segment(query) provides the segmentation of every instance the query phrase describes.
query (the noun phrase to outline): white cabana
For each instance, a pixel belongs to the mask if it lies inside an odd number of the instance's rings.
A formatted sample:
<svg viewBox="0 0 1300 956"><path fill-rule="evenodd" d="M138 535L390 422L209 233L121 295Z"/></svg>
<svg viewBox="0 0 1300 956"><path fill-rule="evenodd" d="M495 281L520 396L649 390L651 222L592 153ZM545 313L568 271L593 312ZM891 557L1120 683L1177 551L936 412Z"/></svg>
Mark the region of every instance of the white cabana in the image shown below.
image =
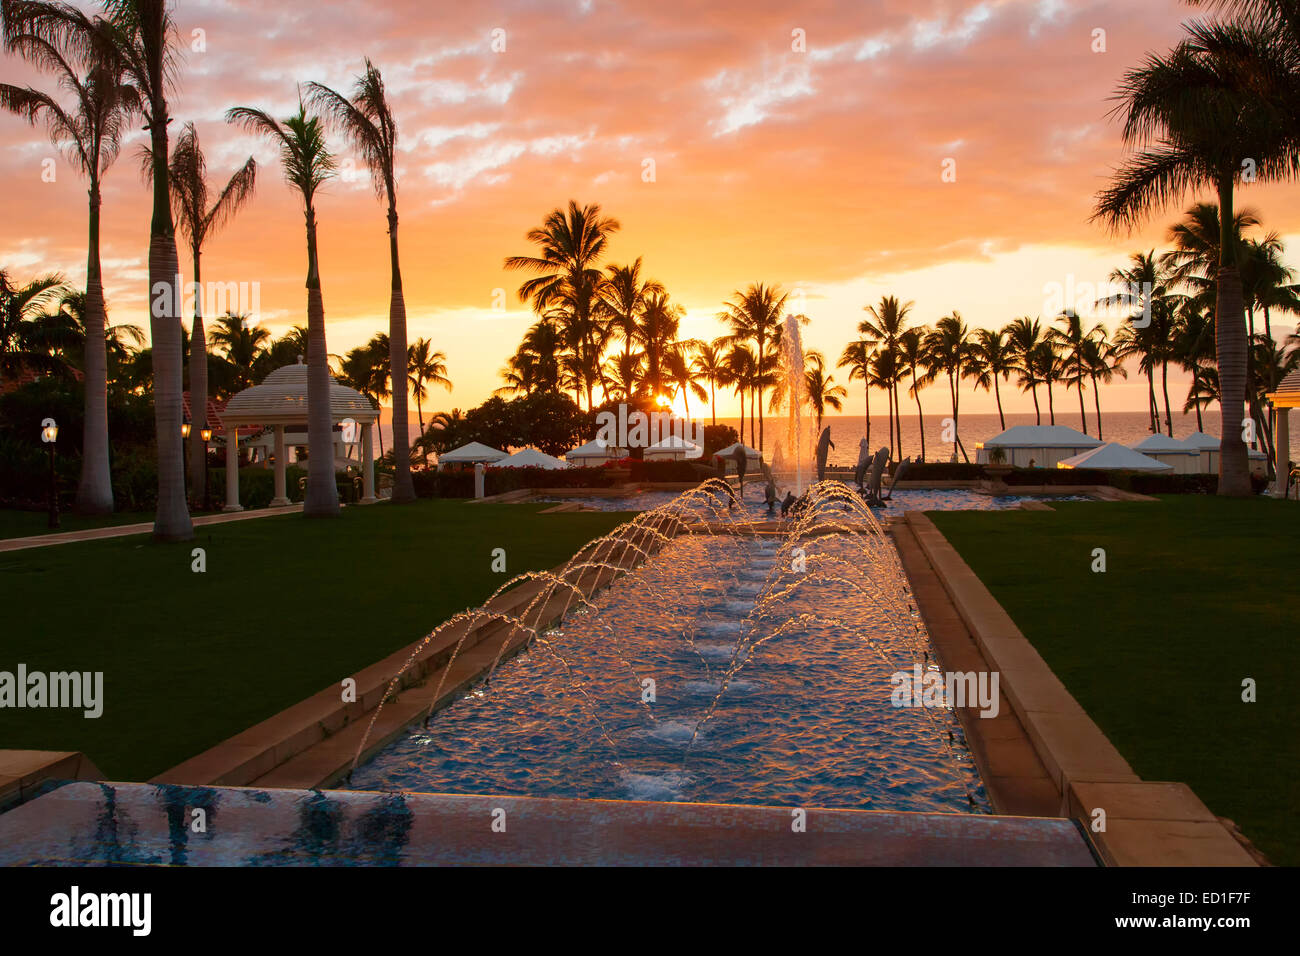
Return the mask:
<svg viewBox="0 0 1300 956"><path fill-rule="evenodd" d="M1217 474L1219 470L1220 438L1201 432L1193 432L1182 441L1199 449L1200 455L1198 471L1204 474ZM1251 472L1258 474L1267 474L1267 454L1258 450L1248 449L1249 468Z"/></svg>
<svg viewBox="0 0 1300 956"><path fill-rule="evenodd" d="M1022 468L1031 467L1051 467L1064 460L1100 446L1102 441L1066 426L1021 425L1010 428L981 443L976 443L977 463L988 464L995 449L1004 451L1006 465Z"/></svg>
<svg viewBox="0 0 1300 956"><path fill-rule="evenodd" d="M1117 443L1111 442L1072 457L1059 461L1056 467L1062 469L1090 469L1168 472L1173 472L1173 466L1159 461Z"/></svg>
<svg viewBox="0 0 1300 956"><path fill-rule="evenodd" d="M1201 453L1199 448L1184 441L1161 434L1152 434L1132 447L1135 451L1171 466L1175 474L1196 474L1201 472Z"/></svg>
<svg viewBox="0 0 1300 956"><path fill-rule="evenodd" d="M743 449L747 459L754 461L760 460L762 456L760 452L746 445L741 442L737 442L713 453L716 456L720 456L729 459L733 459L737 449Z"/></svg>
<svg viewBox="0 0 1300 956"><path fill-rule="evenodd" d="M1274 447L1276 467L1276 475L1272 490L1273 496L1285 498L1288 493L1291 457L1289 412L1293 408L1300 408L1300 368L1285 376L1279 384L1276 391L1268 394L1267 398L1276 413L1276 420L1274 434Z"/></svg>
<svg viewBox="0 0 1300 956"><path fill-rule="evenodd" d="M570 465L563 461L533 448L525 448L493 464L493 467L536 467L553 470L560 469L567 469Z"/></svg>
<svg viewBox="0 0 1300 956"><path fill-rule="evenodd" d="M678 435L670 435L661 441L646 448L643 453L644 460L672 460L697 459L701 457L703 453L702 447Z"/></svg>
<svg viewBox="0 0 1300 956"><path fill-rule="evenodd" d="M564 456L567 461L585 466L593 466L627 457L627 450L607 444L603 439L598 438L569 451Z"/></svg>
<svg viewBox="0 0 1300 956"><path fill-rule="evenodd" d="M300 362L270 372L261 384L244 390L233 396L222 413L222 422L230 432L239 426L256 424L273 427L272 452L275 460L274 495L270 506L289 505L286 487L286 426L307 427L308 366ZM331 379L329 389L330 419L333 426L342 426L341 431L335 433L335 443L331 450L337 462L339 447L361 443L361 467L363 483L363 503L376 501L374 471L373 435L380 412L366 396ZM240 511L236 443L229 442L226 451L227 492L225 511Z"/></svg>
<svg viewBox="0 0 1300 956"><path fill-rule="evenodd" d="M507 453L478 442L470 442L451 451L439 455L437 460L439 467L448 464L494 464L507 457Z"/></svg>

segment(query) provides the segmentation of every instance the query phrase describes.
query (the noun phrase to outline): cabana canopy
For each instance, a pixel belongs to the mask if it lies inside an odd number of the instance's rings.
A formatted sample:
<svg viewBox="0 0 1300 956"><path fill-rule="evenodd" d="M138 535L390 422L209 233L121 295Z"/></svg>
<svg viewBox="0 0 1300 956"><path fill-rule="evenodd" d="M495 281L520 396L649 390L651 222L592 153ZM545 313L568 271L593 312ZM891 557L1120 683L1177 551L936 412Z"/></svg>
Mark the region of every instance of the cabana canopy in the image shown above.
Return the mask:
<svg viewBox="0 0 1300 956"><path fill-rule="evenodd" d="M620 459L627 456L627 450L609 445L601 438L597 438L568 452L564 456L569 461L589 459L604 461Z"/></svg>
<svg viewBox="0 0 1300 956"><path fill-rule="evenodd" d="M472 442L437 456L438 465L458 463L469 464L481 463L494 464L508 457L507 453L478 442Z"/></svg>
<svg viewBox="0 0 1300 956"><path fill-rule="evenodd" d="M567 463L533 448L525 448L501 460L494 463L494 467L537 467L554 470L563 469L570 467Z"/></svg>
<svg viewBox="0 0 1300 956"><path fill-rule="evenodd" d="M1151 434L1140 442L1132 446L1133 450L1146 454L1199 454L1199 448L1184 441L1161 434Z"/></svg>
<svg viewBox="0 0 1300 956"><path fill-rule="evenodd" d="M743 449L747 459L758 460L762 457L760 452L740 442L738 442L714 452L714 456L720 456L724 458L730 459L734 456L736 449Z"/></svg>
<svg viewBox="0 0 1300 956"><path fill-rule="evenodd" d="M702 447L678 435L670 435L661 441L646 448L643 453L643 458L647 460L660 459L670 459L699 458L703 452Z"/></svg>
<svg viewBox="0 0 1300 956"><path fill-rule="evenodd" d="M1113 470L1153 471L1164 472L1173 470L1173 466L1156 460L1117 443L1105 443L1094 449L1058 462L1057 467L1062 469L1077 468L1085 468Z"/></svg>

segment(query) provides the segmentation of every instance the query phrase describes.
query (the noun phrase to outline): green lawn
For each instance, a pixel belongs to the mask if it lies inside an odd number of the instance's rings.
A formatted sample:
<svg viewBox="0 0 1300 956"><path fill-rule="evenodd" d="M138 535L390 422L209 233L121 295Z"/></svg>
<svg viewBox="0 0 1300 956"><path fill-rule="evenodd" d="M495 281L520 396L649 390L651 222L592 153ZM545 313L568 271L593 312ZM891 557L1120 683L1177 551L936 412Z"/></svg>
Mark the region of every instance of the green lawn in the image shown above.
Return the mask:
<svg viewBox="0 0 1300 956"><path fill-rule="evenodd" d="M0 596L5 610L0 630L0 670L14 672L20 662L31 671L104 671L105 710L100 719L84 719L79 711L0 709L0 748L82 750L112 779L144 780L415 641L452 614L477 605L511 575L561 564L585 543L631 517L612 513L538 514L547 504L471 505L459 501L425 500L411 506L348 507L338 520L311 520L289 515L197 528L194 542L158 545L145 535L0 553ZM491 572L491 551L505 548L508 574ZM205 548L207 572L193 573L191 551Z"/></svg>
<svg viewBox="0 0 1300 956"><path fill-rule="evenodd" d="M56 529L48 528L48 514L44 511L0 510L0 540L47 534L94 529L101 527L153 522L153 513L127 512L98 517L83 517L65 512L60 514L60 526Z"/></svg>
<svg viewBox="0 0 1300 956"><path fill-rule="evenodd" d="M950 512L929 514L1005 608L1065 684L1143 779L1185 781L1215 813L1233 819L1273 863L1300 865L1300 732L1300 703L1290 682L1300 677L1300 601L1297 596L1297 564L1300 559L1300 506L1270 499L1228 500L1205 496L1167 496L1158 503L1059 503L1053 512ZM1258 703L1242 703L1242 680L1256 680ZM1106 573L1092 572L1094 548L1106 550Z"/></svg>

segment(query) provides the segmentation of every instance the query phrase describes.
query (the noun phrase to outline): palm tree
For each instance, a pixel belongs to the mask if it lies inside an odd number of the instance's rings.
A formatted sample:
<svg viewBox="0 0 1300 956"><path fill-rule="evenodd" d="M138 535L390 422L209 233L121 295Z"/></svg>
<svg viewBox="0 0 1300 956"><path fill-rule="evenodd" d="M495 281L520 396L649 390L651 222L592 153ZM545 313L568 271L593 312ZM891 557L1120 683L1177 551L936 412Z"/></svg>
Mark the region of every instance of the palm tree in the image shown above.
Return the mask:
<svg viewBox="0 0 1300 956"><path fill-rule="evenodd" d="M189 243L193 266L193 283L201 290L201 254L205 241L233 218L252 197L256 181L256 163L252 157L234 174L210 206L208 200L206 161L193 123L186 123L176 141L169 164L172 205L179 228ZM203 456L204 443L199 430L205 427L208 391L208 353L202 313L202 293L194 296L194 317L190 340L190 384L192 420L190 434L190 487L193 501L204 501L207 468ZM146 176L152 171L151 157L147 157Z"/></svg>
<svg viewBox="0 0 1300 956"><path fill-rule="evenodd" d="M60 349L68 362L84 371L85 367L86 344L89 340L87 320L87 294L83 291L70 291L63 296L58 307L59 325L66 331L67 341ZM104 314L105 327L103 336L107 360L107 383L110 387L121 384L124 369L131 360L133 350L142 347L145 337L143 328L132 324L108 325L108 316L106 308ZM56 333L51 339L63 337Z"/></svg>
<svg viewBox="0 0 1300 956"><path fill-rule="evenodd" d="M1049 330L1049 339L1058 346L1062 354L1063 379L1068 389L1072 385L1078 391L1082 433L1087 434L1087 427L1083 393L1086 381L1090 380L1085 353L1085 344L1091 342L1099 333L1104 335L1105 331L1101 324L1085 331L1082 319L1074 309L1067 309L1056 318L1063 324L1062 328Z"/></svg>
<svg viewBox="0 0 1300 956"><path fill-rule="evenodd" d="M616 392L620 392L624 402L630 401L642 384L642 352L618 352L607 363L605 371L606 379Z"/></svg>
<svg viewBox="0 0 1300 956"><path fill-rule="evenodd" d="M261 110L249 107L237 107L227 111L226 118L251 132L267 137L278 146L286 180L302 197L305 219L308 265L306 281L308 330L308 483L303 512L306 517L333 517L339 514L338 495L334 472L333 433L330 409L330 374L317 246L316 193L334 173L337 164L327 147L321 120L309 115L300 101L298 113L281 122Z"/></svg>
<svg viewBox="0 0 1300 956"><path fill-rule="evenodd" d="M1016 369L1015 353L1007 330L993 330L983 328L976 330L972 358L973 379L977 387L988 391L991 387L994 392L1002 431L1006 429L1005 418L1000 397L999 380L1009 380L1010 376Z"/></svg>
<svg viewBox="0 0 1300 956"><path fill-rule="evenodd" d="M377 349L373 342L349 350L340 360L339 382L360 392L373 402L377 408L382 408L382 402L390 393L389 384L391 369L389 365L386 342L382 349ZM376 424L381 459L385 453L378 418Z"/></svg>
<svg viewBox="0 0 1300 956"><path fill-rule="evenodd" d="M59 374L66 372L66 364L54 355L51 338L51 312L66 295L68 291L63 275L56 273L41 276L22 286L14 286L6 271L0 270L0 380L16 377L29 370L40 373Z"/></svg>
<svg viewBox="0 0 1300 956"><path fill-rule="evenodd" d="M224 350L224 360L227 366L228 376L226 394L230 395L254 385L255 370L261 356L271 339L271 335L265 328L251 324L249 315L227 312L215 321L210 337L213 346ZM195 340L191 338L191 359L196 350ZM202 455L202 445L198 454Z"/></svg>
<svg viewBox="0 0 1300 956"><path fill-rule="evenodd" d="M664 381L664 366L669 356L673 354L681 319L685 313L682 307L670 302L667 291L651 291L646 297L635 332L635 339L642 346L646 365L645 381L652 397L657 400L662 392Z"/></svg>
<svg viewBox="0 0 1300 956"><path fill-rule="evenodd" d="M1217 369L1211 365L1200 365L1194 370L1193 375L1183 407L1185 413L1194 409L1197 417L1197 431L1203 431L1202 410L1219 399L1217 380Z"/></svg>
<svg viewBox="0 0 1300 956"><path fill-rule="evenodd" d="M901 433L901 417L897 416L892 399L897 393L897 385L902 381L903 373L899 350L896 346L892 351L883 349L876 351L871 362L871 376L867 383L868 387L877 387L885 392L890 409L889 414L891 422L890 447L893 454L896 426L897 434L898 458L902 455L903 441Z"/></svg>
<svg viewBox="0 0 1300 956"><path fill-rule="evenodd" d="M864 310L873 318L861 322L858 327L860 335L877 341L881 352L887 354L895 368L899 365L896 354L900 337L906 327L908 315L915 304L910 301L903 303L893 296L882 297L878 306L864 306ZM902 454L901 417L898 413L898 402L896 385L891 385L888 390L890 410L890 445L892 453L894 445L895 425L898 432L898 457Z"/></svg>
<svg viewBox="0 0 1300 956"><path fill-rule="evenodd" d="M1043 338L1043 332L1040 320L1024 316L1012 321L1003 331L1007 336L1018 376L1018 383L1022 391L1031 391L1036 414L1036 424L1041 425L1041 411L1036 390L1038 385L1042 383L1034 368L1032 357Z"/></svg>
<svg viewBox="0 0 1300 956"><path fill-rule="evenodd" d="M745 393L753 391L753 385L757 371L757 362L753 351L748 345L730 339L731 344L726 357L727 374L724 384L728 384L734 387L740 402L740 433L743 442L745 419ZM752 448L755 442L754 431L754 409L751 401L750 410L750 437L749 442Z"/></svg>
<svg viewBox="0 0 1300 956"><path fill-rule="evenodd" d="M535 311L543 313L554 304L563 304L582 369L588 408L594 407L593 390L600 371L600 357L604 338L599 307L602 275L597 266L606 249L610 236L621 227L617 220L602 215L599 204L581 206L571 199L566 210L554 209L545 219L541 228L530 230L525 238L540 248L537 256L510 256L504 261L507 269L537 273L518 288L520 301L532 300Z"/></svg>
<svg viewBox="0 0 1300 956"><path fill-rule="evenodd" d="M391 274L389 317L390 376L393 383L392 414L395 471L392 501L396 503L413 502L416 498L410 468L407 390L407 337L406 314L399 260L396 167L398 128L386 96L383 79L377 67L367 57L364 71L355 81L350 100L326 86L313 82L306 85L306 100L337 126L360 155L370 170L376 193L386 200Z"/></svg>
<svg viewBox="0 0 1300 956"><path fill-rule="evenodd" d="M708 391L696 381L690 359L691 341L674 343L665 354L663 363L668 379L674 386L674 394L680 392L683 398L685 416L689 420L689 397L692 392L702 401L708 398Z"/></svg>
<svg viewBox="0 0 1300 956"><path fill-rule="evenodd" d="M1159 434L1159 408L1154 385L1154 371L1158 363L1165 371L1166 383L1168 362L1173 355L1174 314L1186 298L1171 292L1175 282L1188 282L1184 267L1173 253L1159 257L1153 251L1131 253L1129 267L1113 269L1109 279L1121 286L1121 291L1098 300L1098 305L1127 307L1133 310L1113 340L1120 358L1139 357L1139 369L1147 376L1151 432ZM1166 427L1172 437L1172 423L1166 387Z"/></svg>
<svg viewBox="0 0 1300 956"><path fill-rule="evenodd" d="M1216 282L1216 347L1222 411L1219 494L1237 497L1251 494L1247 454L1238 422L1247 405L1247 341L1237 245L1231 233L1236 187L1247 168L1252 171L1251 181L1290 180L1300 168L1300 138L1295 133L1296 48L1278 29L1259 19L1230 22L1194 22L1186 26L1188 37L1166 56L1150 55L1142 66L1128 72L1118 94L1126 143L1140 150L1118 170L1111 185L1099 195L1095 215L1114 228L1132 226L1192 188L1210 187L1216 190L1220 212L1220 259Z"/></svg>
<svg viewBox="0 0 1300 956"><path fill-rule="evenodd" d="M805 384L807 396L816 416L816 429L820 433L826 408L842 411L844 398L848 395L844 387L834 383L833 375L827 374L824 356L818 350L809 350L805 355Z"/></svg>
<svg viewBox="0 0 1300 956"><path fill-rule="evenodd" d="M641 278L642 258L638 257L632 264L622 266L610 265L605 268L608 276L601 289L601 298L609 314L613 329L621 335L624 345L624 356L631 356L641 316L648 296L666 291L660 282Z"/></svg>
<svg viewBox="0 0 1300 956"><path fill-rule="evenodd" d="M848 344L841 354L837 367L849 368L849 381L862 381L864 385L864 414L865 436L868 447L870 446L870 393L871 365L874 355L874 340L860 339Z"/></svg>
<svg viewBox="0 0 1300 956"><path fill-rule="evenodd" d="M743 291L737 290L718 317L730 326L732 340L738 342L753 340L755 347L754 356L756 365L753 383L757 394L751 401L751 415L756 405L758 413L758 450L763 451L763 391L771 382L775 367L776 349L779 345L783 313L788 297L779 287L753 283Z"/></svg>
<svg viewBox="0 0 1300 956"><path fill-rule="evenodd" d="M86 331L82 368L85 378L82 464L75 505L76 512L89 515L112 513L114 506L109 460L109 440L107 420L107 357L104 331L106 324L100 256L101 179L117 157L129 115L140 108L135 88L125 82L120 61L87 48L64 50L36 32L29 32L38 22L25 19L7 4L4 9L3 42L6 49L53 73L59 86L71 92L75 103L67 109L51 96L34 88L0 84L0 108L15 113L34 125L44 120L50 138L89 183L87 279L80 315Z"/></svg>
<svg viewBox="0 0 1300 956"><path fill-rule="evenodd" d="M969 375L972 355L969 330L958 312L954 311L937 322L934 330L925 336L925 351L928 355L931 367L946 374L949 382L954 430L954 461L956 450L960 450L965 460L970 462L960 438L959 429L959 393L961 380Z"/></svg>
<svg viewBox="0 0 1300 956"><path fill-rule="evenodd" d="M451 392L453 384L447 376L446 356L443 352L433 350L431 342L425 338L418 338L414 344L408 347L408 383L417 401L417 413L421 435L425 434L422 412L422 400L429 385L438 385ZM427 450L424 457L427 468Z"/></svg>
<svg viewBox="0 0 1300 956"><path fill-rule="evenodd" d="M927 339L927 331L923 326L905 330L900 336L897 344L899 365L910 373L911 381L908 391L916 403L918 414L918 426L920 438L920 458L923 463L926 458L924 419L920 398L921 389L931 383L935 376L935 371L930 365L926 343Z"/></svg>
<svg viewBox="0 0 1300 956"><path fill-rule="evenodd" d="M701 341L694 342L694 357L692 368L694 374L705 379L708 383L711 408L711 424L716 426L716 389L726 376L727 368L725 348L727 343L725 337L719 337L710 342Z"/></svg>
<svg viewBox="0 0 1300 956"><path fill-rule="evenodd" d="M1098 427L1098 440L1103 440L1103 436L1099 392L1099 384L1110 384L1116 376L1127 377L1123 362L1114 345L1106 340L1104 334L1086 339L1081 345L1083 365L1092 382L1096 415Z"/></svg>
<svg viewBox="0 0 1300 956"><path fill-rule="evenodd" d="M1027 358L1032 378L1046 387L1049 409L1049 423L1055 426L1053 384L1061 378L1061 363L1054 344L1051 340L1044 340L1037 345Z"/></svg>

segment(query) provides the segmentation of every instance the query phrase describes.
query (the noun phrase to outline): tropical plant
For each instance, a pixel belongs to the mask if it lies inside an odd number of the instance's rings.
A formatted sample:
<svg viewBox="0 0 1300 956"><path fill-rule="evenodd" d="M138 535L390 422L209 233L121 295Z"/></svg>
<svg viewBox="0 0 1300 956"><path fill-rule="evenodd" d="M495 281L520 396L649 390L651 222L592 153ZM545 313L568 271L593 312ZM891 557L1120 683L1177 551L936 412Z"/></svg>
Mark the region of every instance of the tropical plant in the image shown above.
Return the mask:
<svg viewBox="0 0 1300 956"><path fill-rule="evenodd" d="M1014 350L1006 330L993 330L982 328L975 331L972 355L972 376L975 386L994 393L999 416L1001 431L1006 429L1005 417L1001 400L999 381L1009 381L1011 375L1016 369Z"/></svg>
<svg viewBox="0 0 1300 956"><path fill-rule="evenodd" d="M834 377L827 372L824 356L818 350L809 350L805 355L805 390L807 399L815 414L817 432L821 431L823 419L827 408L842 412L844 398L848 395L844 387L834 383Z"/></svg>
<svg viewBox="0 0 1300 956"><path fill-rule="evenodd" d="M107 411L107 356L104 332L106 323L100 250L100 221L102 202L102 179L118 155L129 117L140 107L137 89L125 81L122 61L85 40L95 27L76 12L66 11L75 30L42 30L40 4L5 4L0 8L4 47L53 75L58 85L71 94L72 104L66 107L44 91L0 83L0 108L18 114L33 125L43 122L53 143L88 182L89 210L86 288L79 312L86 331L81 365L85 378L81 472L75 503L76 512L89 515L112 513L114 505L110 468Z"/></svg>
<svg viewBox="0 0 1300 956"><path fill-rule="evenodd" d="M860 335L877 341L879 351L888 357L887 364L896 371L901 365L896 354L900 338L907 325L907 318L915 303L909 301L904 303L894 296L883 297L877 306L863 306L872 319L860 321L858 329ZM890 411L890 446L893 451L896 430L898 434L898 448L897 457L901 457L902 450L901 427L895 374L894 379L887 387Z"/></svg>
<svg viewBox="0 0 1300 956"><path fill-rule="evenodd" d="M948 379L952 411L954 447L953 459L959 449L965 461L970 461L960 437L959 423L960 391L960 382L970 374L973 358L970 332L959 313L955 311L937 321L935 328L925 336L924 350L933 369L946 375Z"/></svg>
<svg viewBox="0 0 1300 956"><path fill-rule="evenodd" d="M920 443L920 460L925 462L926 456L924 418L920 398L920 391L933 381L936 373L927 350L927 329L922 326L904 330L897 340L897 358L899 366L910 374L911 382L907 391L913 398L917 406Z"/></svg>
<svg viewBox="0 0 1300 956"><path fill-rule="evenodd" d="M330 409L330 374L317 244L316 196L322 185L335 174L336 163L326 144L323 126L319 118L308 114L300 101L298 113L281 122L256 107L236 107L226 112L227 120L270 140L278 146L286 182L301 195L305 219L308 266L306 279L308 334L308 483L303 512L306 517L333 517L339 514L338 492L334 474L333 433Z"/></svg>
<svg viewBox="0 0 1300 956"><path fill-rule="evenodd" d="M860 339L846 345L837 363L837 367L849 369L848 381L860 381L864 382L864 423L865 439L869 448L870 444L870 392L871 364L874 352L874 341L869 339Z"/></svg>
<svg viewBox="0 0 1300 956"><path fill-rule="evenodd" d="M67 374L67 363L55 356L55 337L52 333L55 322L52 313L69 291L61 274L53 273L38 277L21 286L15 285L6 272L0 269L0 379L12 379L27 371L49 374Z"/></svg>
<svg viewBox="0 0 1300 956"><path fill-rule="evenodd" d="M753 283L743 291L737 290L718 317L729 326L731 340L738 343L753 341L755 366L751 373L755 395L751 401L751 416L756 406L758 415L757 449L763 451L763 392L774 380L777 351L780 343L783 314L788 295L775 286Z"/></svg>
<svg viewBox="0 0 1300 956"><path fill-rule="evenodd" d="M392 502L413 502L416 498L411 476L408 422L407 368L408 352L406 313L399 260L396 163L398 128L387 98L382 74L367 58L363 73L356 78L350 99L325 86L313 82L306 85L306 100L339 129L358 152L369 169L377 196L386 200L391 274L389 317L390 378L394 385L392 392L392 419L395 469Z"/></svg>
<svg viewBox="0 0 1300 956"><path fill-rule="evenodd" d="M434 350L430 341L421 337L412 345L408 347L408 381L417 403L417 414L421 434L425 433L422 411L422 400L430 385L440 386L451 392L453 384L447 376L446 356L443 352ZM427 467L427 451L423 457Z"/></svg>

